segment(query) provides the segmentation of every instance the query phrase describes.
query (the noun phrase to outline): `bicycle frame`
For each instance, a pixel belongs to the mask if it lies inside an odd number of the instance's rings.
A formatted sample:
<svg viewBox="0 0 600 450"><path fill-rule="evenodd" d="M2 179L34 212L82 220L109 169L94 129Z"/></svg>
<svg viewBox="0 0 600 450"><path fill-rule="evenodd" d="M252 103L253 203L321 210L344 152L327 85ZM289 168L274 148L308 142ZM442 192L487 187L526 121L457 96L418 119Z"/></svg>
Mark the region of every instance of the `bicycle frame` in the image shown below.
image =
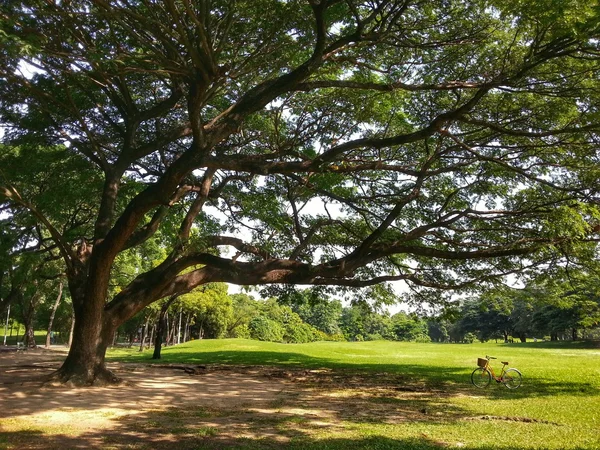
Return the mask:
<svg viewBox="0 0 600 450"><path fill-rule="evenodd" d="M490 359L496 359L492 357L486 357L486 359L488 359L486 366L484 368L488 370L491 374L494 380L501 383L504 373L505 375L507 363L506 362L502 362L503 365L499 376L496 376L496 375L490 363Z"/></svg>

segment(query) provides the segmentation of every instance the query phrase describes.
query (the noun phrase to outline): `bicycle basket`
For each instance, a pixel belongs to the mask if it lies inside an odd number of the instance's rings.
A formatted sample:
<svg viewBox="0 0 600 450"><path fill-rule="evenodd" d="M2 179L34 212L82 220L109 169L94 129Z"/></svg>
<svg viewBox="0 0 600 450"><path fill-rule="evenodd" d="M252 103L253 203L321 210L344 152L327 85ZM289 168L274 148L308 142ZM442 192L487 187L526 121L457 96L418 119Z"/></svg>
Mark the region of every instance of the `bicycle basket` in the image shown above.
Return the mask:
<svg viewBox="0 0 600 450"><path fill-rule="evenodd" d="M480 367L485 367L487 365L488 361L487 359L482 358L478 358L477 361L477 365Z"/></svg>

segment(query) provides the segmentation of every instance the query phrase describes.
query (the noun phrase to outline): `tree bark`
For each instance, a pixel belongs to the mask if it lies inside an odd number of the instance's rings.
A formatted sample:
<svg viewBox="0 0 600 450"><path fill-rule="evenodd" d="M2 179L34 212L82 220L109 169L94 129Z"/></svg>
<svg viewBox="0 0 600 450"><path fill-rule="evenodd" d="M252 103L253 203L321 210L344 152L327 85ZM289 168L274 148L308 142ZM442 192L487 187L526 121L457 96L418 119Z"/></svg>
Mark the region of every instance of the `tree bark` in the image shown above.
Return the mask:
<svg viewBox="0 0 600 450"><path fill-rule="evenodd" d="M57 309L59 305L62 298L63 287L63 283L61 281L59 284L59 292L50 315L49 323L47 331L46 339L45 348L49 348L52 342L51 336L52 332L53 323Z"/></svg>
<svg viewBox="0 0 600 450"><path fill-rule="evenodd" d="M180 310L179 318L178 322L177 333L177 344L179 345L181 342L181 338L182 314L182 310Z"/></svg>
<svg viewBox="0 0 600 450"><path fill-rule="evenodd" d="M148 325L149 327L150 316L148 316L143 327L140 339L140 343L139 352L142 352L144 349L144 345L147 335Z"/></svg>
<svg viewBox="0 0 600 450"><path fill-rule="evenodd" d="M154 341L154 337L156 326L157 325L153 324L151 329L150 336L148 342L149 342L148 349L152 344L153 346Z"/></svg>
<svg viewBox="0 0 600 450"><path fill-rule="evenodd" d="M78 318L76 313L73 330L73 338L68 355L61 368L52 376L63 382L68 382L75 385L95 385L114 384L121 380L105 367L105 353L112 340L115 329L104 320L93 320L85 315Z"/></svg>
<svg viewBox="0 0 600 450"><path fill-rule="evenodd" d="M154 344L154 351L152 359L161 359L161 353L163 337L168 325L167 320L167 313L168 309L173 302L178 298L178 294L170 298L162 307L158 317L156 329L156 334Z"/></svg>
<svg viewBox="0 0 600 450"><path fill-rule="evenodd" d="M33 324L35 315L35 311L37 304L37 298L38 292L36 287L36 290L33 294L26 305L24 299L21 299L22 309L22 316L25 328L24 338L23 339L25 347L36 347L35 337Z"/></svg>
<svg viewBox="0 0 600 450"><path fill-rule="evenodd" d="M72 344L74 331L75 321L75 317L73 309L72 311L72 315L71 320L72 318L71 324L67 346L70 348Z"/></svg>
<svg viewBox="0 0 600 450"><path fill-rule="evenodd" d="M191 314L189 312L186 316L186 319L184 327L184 331L183 342L187 342L188 338L189 328Z"/></svg>

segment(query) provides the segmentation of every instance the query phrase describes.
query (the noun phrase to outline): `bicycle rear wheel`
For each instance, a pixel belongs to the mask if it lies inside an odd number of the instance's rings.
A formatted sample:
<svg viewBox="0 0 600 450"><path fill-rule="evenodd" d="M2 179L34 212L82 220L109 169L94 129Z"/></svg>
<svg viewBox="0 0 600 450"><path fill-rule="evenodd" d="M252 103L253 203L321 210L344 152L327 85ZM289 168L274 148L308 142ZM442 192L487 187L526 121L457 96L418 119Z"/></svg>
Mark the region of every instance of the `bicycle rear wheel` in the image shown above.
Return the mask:
<svg viewBox="0 0 600 450"><path fill-rule="evenodd" d="M491 373L485 368L479 367L474 370L471 375L471 381L473 385L479 388L485 388L490 384L492 377Z"/></svg>
<svg viewBox="0 0 600 450"><path fill-rule="evenodd" d="M502 377L502 382L507 388L512 389L517 389L521 385L522 379L522 375L517 369L511 368L506 371Z"/></svg>

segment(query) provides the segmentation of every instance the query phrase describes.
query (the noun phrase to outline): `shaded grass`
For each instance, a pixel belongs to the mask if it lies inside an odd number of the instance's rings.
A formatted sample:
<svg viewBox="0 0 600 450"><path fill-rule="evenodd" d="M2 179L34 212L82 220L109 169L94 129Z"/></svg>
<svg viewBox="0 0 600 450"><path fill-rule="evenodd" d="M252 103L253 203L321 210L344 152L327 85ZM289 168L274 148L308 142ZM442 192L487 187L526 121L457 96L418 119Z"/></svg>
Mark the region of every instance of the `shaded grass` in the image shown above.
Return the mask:
<svg viewBox="0 0 600 450"><path fill-rule="evenodd" d="M560 343L497 344L493 343L465 345L385 342L281 344L244 340L204 340L163 349L162 363L195 364L222 364L238 366L268 366L291 370L306 369L331 371L332 380L338 375L350 390L344 394L338 386L326 383L315 385L315 389L347 396L348 414L340 414L333 420L342 430L325 430L304 425L310 431L289 435L288 448L305 448L318 442L318 448L406 448L425 449L456 446L470 449L501 448L510 435L510 448L545 449L600 449L600 381L600 350L596 343ZM501 367L500 360L507 360L524 374L523 387L513 391L494 383L482 391L470 385L470 373L476 366L476 358L487 354L498 357L493 366L499 371ZM363 388L377 379L382 384L420 393L417 399L408 399L386 393L376 395L366 389L366 402L353 409L361 383L352 385L352 376L364 379ZM377 410L380 406L407 419L394 425L378 414L360 415L362 408ZM130 353L119 351L110 356L127 361L150 362L148 353ZM245 444L238 442L241 448L262 448L268 444L259 440ZM282 411L288 406L299 406L289 399L273 406ZM295 422L281 422L287 428Z"/></svg>

